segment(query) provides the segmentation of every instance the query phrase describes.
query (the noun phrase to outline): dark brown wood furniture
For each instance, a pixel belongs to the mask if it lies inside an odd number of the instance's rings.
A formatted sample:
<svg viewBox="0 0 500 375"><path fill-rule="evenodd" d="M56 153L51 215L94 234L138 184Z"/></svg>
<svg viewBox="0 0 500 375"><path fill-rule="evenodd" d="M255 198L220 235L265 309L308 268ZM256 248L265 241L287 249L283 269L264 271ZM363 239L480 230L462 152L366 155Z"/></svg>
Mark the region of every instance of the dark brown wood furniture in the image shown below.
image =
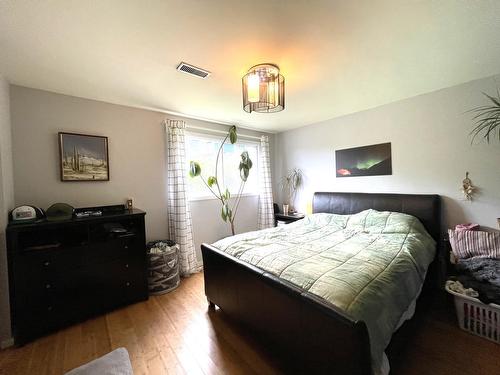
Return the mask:
<svg viewBox="0 0 500 375"><path fill-rule="evenodd" d="M368 331L364 322L355 320L335 306L318 297L250 264L241 261L207 244L202 244L204 267L205 293L211 307L217 305L229 316L243 323L276 349L290 362L292 372L300 373L337 374L372 374ZM369 208L385 211L403 212L417 217L436 241L440 243L440 197L435 195L376 194L355 193L315 193L313 203L313 212L317 213L321 212L343 214L353 214ZM435 278L439 268L433 265L431 279Z"/></svg>
<svg viewBox="0 0 500 375"><path fill-rule="evenodd" d="M10 224L7 229L8 257L12 329L16 345L21 345L32 339L54 330L82 320L120 306L149 298L147 288L144 212L139 210L123 210L117 212L105 213L100 217L89 217L56 222L45 221L31 224Z"/></svg>

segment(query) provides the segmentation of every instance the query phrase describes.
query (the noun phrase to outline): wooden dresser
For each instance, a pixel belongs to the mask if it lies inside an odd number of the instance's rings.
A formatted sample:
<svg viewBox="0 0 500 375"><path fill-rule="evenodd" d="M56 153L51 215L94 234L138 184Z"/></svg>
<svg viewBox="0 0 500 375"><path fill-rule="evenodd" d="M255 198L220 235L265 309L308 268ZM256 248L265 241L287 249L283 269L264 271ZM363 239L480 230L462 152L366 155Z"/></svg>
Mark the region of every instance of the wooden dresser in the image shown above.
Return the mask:
<svg viewBox="0 0 500 375"><path fill-rule="evenodd" d="M21 345L46 333L110 310L119 306L148 299L146 264L145 231L144 220L145 212L135 209L106 214L99 217L91 217L68 220L60 222L44 222L29 224L10 224L7 229L7 236L11 313L13 334L16 345Z"/></svg>

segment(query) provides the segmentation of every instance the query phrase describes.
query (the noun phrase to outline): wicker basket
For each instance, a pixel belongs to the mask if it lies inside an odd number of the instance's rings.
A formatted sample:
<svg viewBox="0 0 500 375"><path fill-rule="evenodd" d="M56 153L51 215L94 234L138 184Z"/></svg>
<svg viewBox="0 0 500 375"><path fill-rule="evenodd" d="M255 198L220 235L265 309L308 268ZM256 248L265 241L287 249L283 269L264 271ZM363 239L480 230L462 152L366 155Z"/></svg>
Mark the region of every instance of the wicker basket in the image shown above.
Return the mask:
<svg viewBox="0 0 500 375"><path fill-rule="evenodd" d="M493 304L486 305L479 300L475 298L464 295L451 290L446 285L446 291L453 295L459 324L461 329L471 333L485 338L496 343L500 343L500 306Z"/></svg>
<svg viewBox="0 0 500 375"><path fill-rule="evenodd" d="M169 292L178 287L180 280L179 273L178 254L179 246L172 241L168 240L163 240L161 241L155 241L147 243L148 263L148 287L150 295L157 295Z"/></svg>

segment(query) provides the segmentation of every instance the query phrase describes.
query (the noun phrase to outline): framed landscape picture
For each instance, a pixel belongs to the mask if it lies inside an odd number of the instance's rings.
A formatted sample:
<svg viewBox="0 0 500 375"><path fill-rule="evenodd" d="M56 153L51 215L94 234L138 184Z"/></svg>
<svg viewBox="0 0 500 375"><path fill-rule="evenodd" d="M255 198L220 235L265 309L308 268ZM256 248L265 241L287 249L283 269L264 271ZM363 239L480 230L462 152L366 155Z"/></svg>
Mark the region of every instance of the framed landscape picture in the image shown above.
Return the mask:
<svg viewBox="0 0 500 375"><path fill-rule="evenodd" d="M336 150L335 154L336 162L336 177L342 177L369 176L382 175L392 175L391 143L384 143L373 145L360 147L341 150Z"/></svg>
<svg viewBox="0 0 500 375"><path fill-rule="evenodd" d="M109 181L109 176L108 138L103 136L88 135L71 133L59 132L60 166L61 181Z"/></svg>

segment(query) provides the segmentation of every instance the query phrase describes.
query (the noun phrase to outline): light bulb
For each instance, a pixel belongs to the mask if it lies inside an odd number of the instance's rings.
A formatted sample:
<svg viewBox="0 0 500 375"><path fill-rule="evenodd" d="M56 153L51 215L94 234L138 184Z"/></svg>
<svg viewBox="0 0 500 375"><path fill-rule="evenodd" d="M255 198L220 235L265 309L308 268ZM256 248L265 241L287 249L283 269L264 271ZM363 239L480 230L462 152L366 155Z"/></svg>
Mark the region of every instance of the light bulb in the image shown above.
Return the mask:
<svg viewBox="0 0 500 375"><path fill-rule="evenodd" d="M260 81L259 74L257 73L253 73L248 76L248 81L247 79L248 84L247 91L248 97L248 101L251 102L256 103L254 102L259 102L260 96Z"/></svg>

